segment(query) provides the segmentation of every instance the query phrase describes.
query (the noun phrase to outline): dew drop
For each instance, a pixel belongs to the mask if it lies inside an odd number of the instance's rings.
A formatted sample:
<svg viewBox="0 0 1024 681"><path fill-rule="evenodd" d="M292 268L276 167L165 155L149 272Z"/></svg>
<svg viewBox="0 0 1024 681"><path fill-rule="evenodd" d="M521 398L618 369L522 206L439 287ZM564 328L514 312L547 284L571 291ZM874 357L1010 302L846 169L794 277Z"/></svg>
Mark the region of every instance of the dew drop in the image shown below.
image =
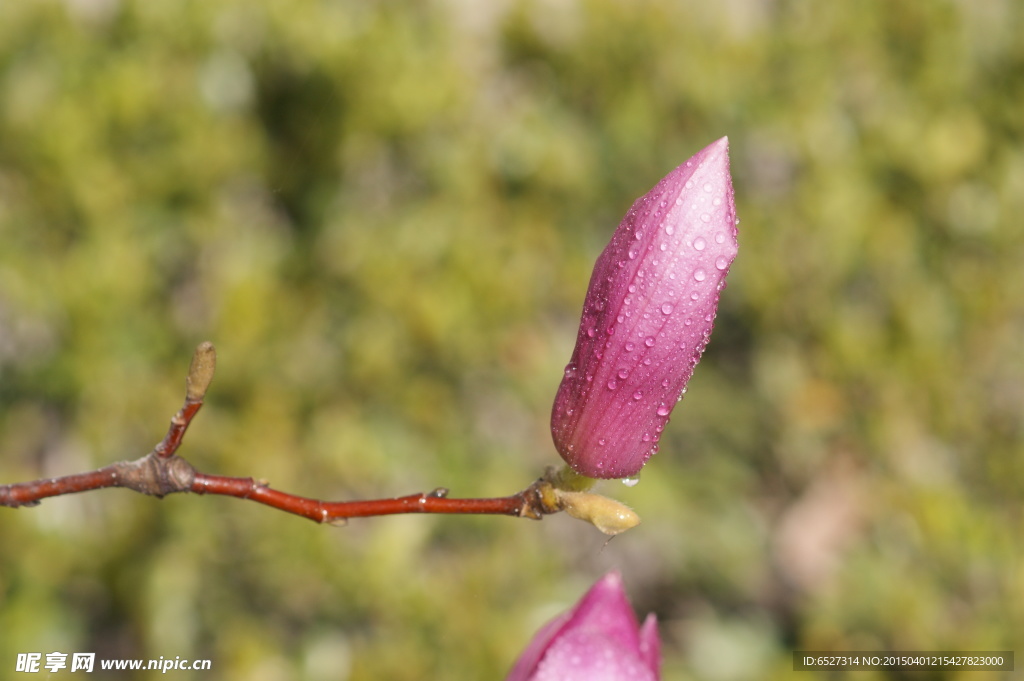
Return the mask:
<svg viewBox="0 0 1024 681"><path fill-rule="evenodd" d="M687 180L684 186L685 186L686 189L692 189L694 185L693 181L691 180ZM688 162L687 163L687 167L688 166L692 165Z"/></svg>
<svg viewBox="0 0 1024 681"><path fill-rule="evenodd" d="M694 271L693 276L694 279L699 282L704 281L706 277L706 272L702 269L699 268Z"/></svg>
<svg viewBox="0 0 1024 681"><path fill-rule="evenodd" d="M661 306L661 310L663 314L667 315L671 314L673 310L673 306L669 303L666 303Z"/></svg>
<svg viewBox="0 0 1024 681"><path fill-rule="evenodd" d="M646 347L652 347L655 345L655 341L654 337L650 336L648 336L647 338L646 336L644 343Z"/></svg>
<svg viewBox="0 0 1024 681"><path fill-rule="evenodd" d="M602 439L599 439L598 443L600 446L604 446L606 443L607 442L605 438L600 438Z"/></svg>
<svg viewBox="0 0 1024 681"><path fill-rule="evenodd" d="M607 386L609 390L614 390L618 387L618 383L613 379L608 381Z"/></svg>
<svg viewBox="0 0 1024 681"><path fill-rule="evenodd" d="M636 240L641 240L643 237L643 232L639 230L637 231L636 231L634 235Z"/></svg>
<svg viewBox="0 0 1024 681"><path fill-rule="evenodd" d="M711 183L705 183L703 186L703 190L708 193L710 193L713 191L713 187Z"/></svg>
<svg viewBox="0 0 1024 681"><path fill-rule="evenodd" d="M644 442L650 442L652 438L650 434L651 433L644 433L641 439Z"/></svg>
<svg viewBox="0 0 1024 681"><path fill-rule="evenodd" d="M623 478L622 481L623 484L628 487L632 487L636 486L639 482L639 476L631 478Z"/></svg>
<svg viewBox="0 0 1024 681"><path fill-rule="evenodd" d="M628 287L628 291L631 293L635 293L637 288L635 284L630 284Z"/></svg>
<svg viewBox="0 0 1024 681"><path fill-rule="evenodd" d="M627 255L630 260L634 260L637 257L638 253L638 249L633 248L629 250Z"/></svg>
<svg viewBox="0 0 1024 681"><path fill-rule="evenodd" d="M703 251L706 246L706 240L702 237L697 237L693 242L693 248L698 251Z"/></svg>
<svg viewBox="0 0 1024 681"><path fill-rule="evenodd" d="M718 270L725 270L728 266L728 260L724 256L720 256L715 260L715 265Z"/></svg>
<svg viewBox="0 0 1024 681"><path fill-rule="evenodd" d="M631 342L627 342L624 347L627 353L632 352L635 347L635 345Z"/></svg>
<svg viewBox="0 0 1024 681"><path fill-rule="evenodd" d="M596 333L596 329L593 327L589 327L586 333L588 337L592 338L594 337Z"/></svg>
<svg viewBox="0 0 1024 681"><path fill-rule="evenodd" d="M677 197L675 201L675 204L678 205L682 205L683 201L681 197Z"/></svg>
<svg viewBox="0 0 1024 681"><path fill-rule="evenodd" d="M698 300L699 296L698 292L694 290L691 294L690 298L695 301Z"/></svg>
<svg viewBox="0 0 1024 681"><path fill-rule="evenodd" d="M692 318L689 318L689 317L684 320L684 325L686 326L690 326L692 323Z"/></svg>
<svg viewBox="0 0 1024 681"><path fill-rule="evenodd" d="M629 373L627 369L623 368L621 368L618 372L618 377L621 379L625 379L628 377Z"/></svg>
<svg viewBox="0 0 1024 681"><path fill-rule="evenodd" d="M711 219L710 215L707 213L702 213L700 216L700 220L705 223L709 223Z"/></svg>
<svg viewBox="0 0 1024 681"><path fill-rule="evenodd" d="M663 404L658 407L658 408L656 413L660 416L667 416L671 413L671 408L667 405Z"/></svg>
<svg viewBox="0 0 1024 681"><path fill-rule="evenodd" d="M639 400L641 399L643 395L641 391L638 390L632 394L634 395L632 396L634 400Z"/></svg>
<svg viewBox="0 0 1024 681"><path fill-rule="evenodd" d="M662 242L659 247L661 251L666 251L668 247L667 243L663 242Z"/></svg>
<svg viewBox="0 0 1024 681"><path fill-rule="evenodd" d="M712 202L712 203L715 207L720 206L722 202L722 198L720 197L715 197Z"/></svg>

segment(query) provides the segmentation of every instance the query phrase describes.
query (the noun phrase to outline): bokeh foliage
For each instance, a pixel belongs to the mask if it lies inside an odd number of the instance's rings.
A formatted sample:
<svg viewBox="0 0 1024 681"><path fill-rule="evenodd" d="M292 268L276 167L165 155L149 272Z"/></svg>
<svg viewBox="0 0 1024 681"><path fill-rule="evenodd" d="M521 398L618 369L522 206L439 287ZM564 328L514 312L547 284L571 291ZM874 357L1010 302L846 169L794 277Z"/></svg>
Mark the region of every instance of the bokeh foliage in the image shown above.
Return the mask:
<svg viewBox="0 0 1024 681"><path fill-rule="evenodd" d="M220 350L220 372L181 453L207 472L266 478L281 489L333 499L401 494L445 486L461 497L518 491L556 459L546 428L550 402L571 349L590 266L630 202L707 142L730 135L742 240L711 345L639 486L603 489L635 506L646 523L612 542L570 519L384 518L332 529L234 500L178 496L158 501L116 490L51 500L36 509L0 510L0 676L10 675L17 652L94 651L105 657L211 658L215 672L176 679L500 679L536 627L609 569L620 569L640 614L654 609L663 623L667 679L788 678L791 649L1007 650L1024 626L1021 498L1024 491L1024 6L1012 0L908 2L541 0L405 2L34 0L0 4L0 479L7 482L72 472L143 454L158 440L183 394L183 376L194 344L210 338Z"/></svg>

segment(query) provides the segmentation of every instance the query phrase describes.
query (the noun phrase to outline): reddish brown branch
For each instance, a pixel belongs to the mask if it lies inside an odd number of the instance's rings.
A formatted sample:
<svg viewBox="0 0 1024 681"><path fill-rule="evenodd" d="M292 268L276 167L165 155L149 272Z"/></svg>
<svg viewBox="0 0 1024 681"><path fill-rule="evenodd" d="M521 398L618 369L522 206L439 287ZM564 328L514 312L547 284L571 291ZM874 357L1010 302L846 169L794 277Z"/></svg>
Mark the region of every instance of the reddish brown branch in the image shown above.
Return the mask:
<svg viewBox="0 0 1024 681"><path fill-rule="evenodd" d="M197 473L189 491L200 494L216 494L251 500L319 522L337 522L351 518L413 513L456 514L490 514L540 518L543 513L554 513L557 509L549 508L543 503L541 487L547 483L539 481L523 492L507 497L462 499L448 498L446 489L394 498L337 502L322 501L285 493L271 488L266 483L248 478L237 478Z"/></svg>
<svg viewBox="0 0 1024 681"><path fill-rule="evenodd" d="M542 478L523 491L508 497L476 499L451 499L442 487L431 492L386 499L334 502L320 501L275 490L262 481L200 473L186 461L176 454L186 430L201 407L215 367L215 349L207 341L197 348L189 371L185 404L172 419L166 436L149 454L137 460L121 462L93 471L61 477L0 486L0 506L16 507L37 505L44 498L111 487L121 487L159 497L178 492L225 495L254 501L320 522L342 523L348 518L411 513L508 515L539 519L544 515L563 510L548 478Z"/></svg>

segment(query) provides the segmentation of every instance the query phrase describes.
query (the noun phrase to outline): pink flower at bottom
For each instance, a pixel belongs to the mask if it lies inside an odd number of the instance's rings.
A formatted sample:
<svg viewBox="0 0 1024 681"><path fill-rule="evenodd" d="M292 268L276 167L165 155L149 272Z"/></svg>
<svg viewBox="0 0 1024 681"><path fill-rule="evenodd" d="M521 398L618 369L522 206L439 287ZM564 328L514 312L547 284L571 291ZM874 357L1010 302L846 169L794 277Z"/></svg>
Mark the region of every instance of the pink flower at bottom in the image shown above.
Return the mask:
<svg viewBox="0 0 1024 681"><path fill-rule="evenodd" d="M517 662L506 681L660 681L660 644L655 614L649 614L641 628L624 592L620 574L611 572L598 581L570 611L559 616L540 629Z"/></svg>

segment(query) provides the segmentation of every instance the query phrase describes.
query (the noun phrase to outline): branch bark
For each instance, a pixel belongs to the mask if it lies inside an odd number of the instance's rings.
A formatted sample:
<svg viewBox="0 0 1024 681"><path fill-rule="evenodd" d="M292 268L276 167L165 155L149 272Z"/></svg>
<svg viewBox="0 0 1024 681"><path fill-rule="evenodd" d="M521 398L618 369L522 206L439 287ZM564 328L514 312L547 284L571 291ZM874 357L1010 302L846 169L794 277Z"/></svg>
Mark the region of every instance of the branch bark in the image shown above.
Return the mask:
<svg viewBox="0 0 1024 681"><path fill-rule="evenodd" d="M187 428L200 410L215 370L216 352L212 343L204 342L197 347L187 377L185 403L172 419L167 434L147 455L135 460L118 462L96 470L54 478L0 485L0 505L13 508L38 505L43 498L113 487L120 487L160 498L173 493L215 494L250 500L322 523L344 524L348 518L411 513L510 515L535 519L563 510L558 491L552 484L552 472L515 495L495 498L447 498L448 489L440 488L427 492L393 498L349 501L321 501L272 489L265 481L206 474L198 471L177 453Z"/></svg>

